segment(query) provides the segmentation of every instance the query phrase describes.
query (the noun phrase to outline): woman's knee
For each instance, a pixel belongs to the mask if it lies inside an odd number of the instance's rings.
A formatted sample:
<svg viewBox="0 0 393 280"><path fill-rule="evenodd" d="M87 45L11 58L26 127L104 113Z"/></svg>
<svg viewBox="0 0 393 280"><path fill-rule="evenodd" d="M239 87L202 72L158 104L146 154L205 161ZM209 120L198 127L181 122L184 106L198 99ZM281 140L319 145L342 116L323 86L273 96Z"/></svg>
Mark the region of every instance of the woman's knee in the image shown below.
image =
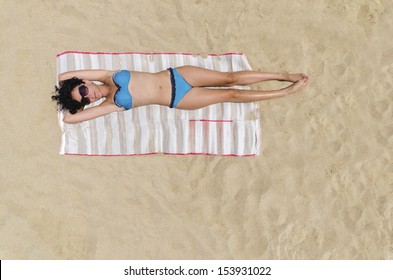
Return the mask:
<svg viewBox="0 0 393 280"><path fill-rule="evenodd" d="M225 75L225 84L229 85L227 86L232 86L237 85L238 81L238 77L237 72L226 72Z"/></svg>
<svg viewBox="0 0 393 280"><path fill-rule="evenodd" d="M241 99L241 94L240 90L236 89L227 89L227 100L230 102L241 102L240 97Z"/></svg>

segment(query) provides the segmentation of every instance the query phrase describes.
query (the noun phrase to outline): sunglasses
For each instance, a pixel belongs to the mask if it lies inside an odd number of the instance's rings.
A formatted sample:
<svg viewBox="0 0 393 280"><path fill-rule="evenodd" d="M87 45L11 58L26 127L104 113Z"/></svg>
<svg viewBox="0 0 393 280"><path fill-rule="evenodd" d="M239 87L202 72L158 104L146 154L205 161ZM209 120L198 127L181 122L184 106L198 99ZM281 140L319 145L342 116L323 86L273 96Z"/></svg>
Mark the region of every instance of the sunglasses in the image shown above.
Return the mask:
<svg viewBox="0 0 393 280"><path fill-rule="evenodd" d="M89 89L84 85L80 85L78 89L79 93L81 96L82 97L81 102L82 106L84 106L90 104L90 100L87 98L86 97L89 93Z"/></svg>
<svg viewBox="0 0 393 280"><path fill-rule="evenodd" d="M85 97L89 94L89 89L84 85L80 85L79 89L78 87L79 93L83 99Z"/></svg>

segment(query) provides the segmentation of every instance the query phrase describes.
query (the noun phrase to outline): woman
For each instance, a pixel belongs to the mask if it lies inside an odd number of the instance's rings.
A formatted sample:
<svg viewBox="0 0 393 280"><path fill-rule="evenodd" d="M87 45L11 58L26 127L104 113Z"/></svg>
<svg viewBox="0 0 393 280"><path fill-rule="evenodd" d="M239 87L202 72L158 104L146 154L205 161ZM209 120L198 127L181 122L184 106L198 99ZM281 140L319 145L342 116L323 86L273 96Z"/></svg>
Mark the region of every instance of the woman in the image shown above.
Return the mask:
<svg viewBox="0 0 393 280"><path fill-rule="evenodd" d="M183 66L155 73L138 72L125 70L117 71L95 70L85 70L65 72L59 75L60 88L56 88L56 95L51 97L60 105L60 110L66 110L63 121L67 123L76 123L99 117L117 111L122 111L141 106L156 104L178 109L191 110L198 109L213 104L224 102L252 102L284 96L302 90L307 84L309 79L305 74L298 74L269 73L254 71L222 72L191 66ZM269 80L287 81L294 83L286 88L269 91L207 88L210 87L228 87L238 85L248 85ZM84 106L102 98L106 99L99 105L84 110ZM100 81L98 85L91 81Z"/></svg>

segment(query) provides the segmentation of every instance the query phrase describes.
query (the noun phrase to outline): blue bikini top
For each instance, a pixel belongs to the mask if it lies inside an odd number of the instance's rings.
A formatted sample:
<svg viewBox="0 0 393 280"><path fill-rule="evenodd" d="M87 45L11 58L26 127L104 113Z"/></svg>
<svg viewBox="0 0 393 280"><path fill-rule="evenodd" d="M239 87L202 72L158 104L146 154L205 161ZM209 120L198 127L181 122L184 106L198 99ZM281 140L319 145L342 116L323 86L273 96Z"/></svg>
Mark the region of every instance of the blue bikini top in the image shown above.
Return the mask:
<svg viewBox="0 0 393 280"><path fill-rule="evenodd" d="M112 78L114 83L118 88L118 89L114 96L114 100L115 104L119 107L123 107L124 109L128 110L132 108L132 97L128 89L128 87L130 80L131 76L130 71L126 70L122 70L120 71L115 73Z"/></svg>

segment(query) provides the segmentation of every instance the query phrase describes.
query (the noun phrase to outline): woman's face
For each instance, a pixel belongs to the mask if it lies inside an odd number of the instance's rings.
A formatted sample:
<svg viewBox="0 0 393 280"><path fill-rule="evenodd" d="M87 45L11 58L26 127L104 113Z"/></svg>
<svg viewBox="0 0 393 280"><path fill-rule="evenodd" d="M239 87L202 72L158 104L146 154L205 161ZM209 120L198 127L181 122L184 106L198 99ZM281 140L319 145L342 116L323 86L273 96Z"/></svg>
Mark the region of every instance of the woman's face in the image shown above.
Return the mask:
<svg viewBox="0 0 393 280"><path fill-rule="evenodd" d="M102 98L102 94L98 86L92 82L88 80L83 80L84 84L80 84L82 85L76 87L71 91L71 95L73 99L81 103L82 97L89 99L90 103L92 103Z"/></svg>

